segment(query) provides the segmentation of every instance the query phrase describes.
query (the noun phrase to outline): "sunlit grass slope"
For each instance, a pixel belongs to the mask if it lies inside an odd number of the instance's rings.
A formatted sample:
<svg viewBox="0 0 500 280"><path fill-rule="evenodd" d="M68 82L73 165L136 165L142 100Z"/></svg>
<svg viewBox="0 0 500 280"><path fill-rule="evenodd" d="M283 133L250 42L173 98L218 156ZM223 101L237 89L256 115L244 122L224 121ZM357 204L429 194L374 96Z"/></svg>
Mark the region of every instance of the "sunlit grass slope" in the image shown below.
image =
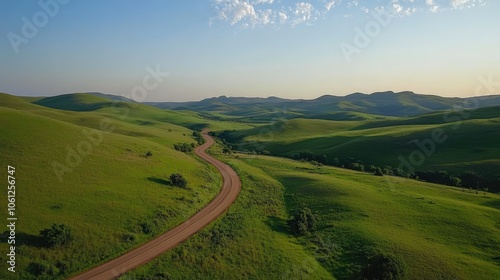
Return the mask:
<svg viewBox="0 0 500 280"><path fill-rule="evenodd" d="M195 142L189 129L164 122L147 125L137 125L128 119L94 112L73 112L51 109L28 103L17 97L0 94L0 131L1 169L6 180L8 164L16 168L16 215L18 219L16 230L17 266L15 275L4 269L0 270L0 279L62 279L72 274L86 269L135 247L183 221L207 204L219 192L220 176L216 171L193 156L173 150L172 144L182 142ZM40 230L50 227L54 223L63 223L71 228L75 239L68 245L58 248L48 248L41 246L37 239ZM171 173L181 173L188 181L188 189L175 188L165 183ZM6 253L8 246L3 237L0 250ZM46 267L44 273L35 273L36 268ZM2 212L0 218L5 220L7 212ZM1 196L5 201L6 189ZM148 151L153 154L149 157L145 156Z"/></svg>

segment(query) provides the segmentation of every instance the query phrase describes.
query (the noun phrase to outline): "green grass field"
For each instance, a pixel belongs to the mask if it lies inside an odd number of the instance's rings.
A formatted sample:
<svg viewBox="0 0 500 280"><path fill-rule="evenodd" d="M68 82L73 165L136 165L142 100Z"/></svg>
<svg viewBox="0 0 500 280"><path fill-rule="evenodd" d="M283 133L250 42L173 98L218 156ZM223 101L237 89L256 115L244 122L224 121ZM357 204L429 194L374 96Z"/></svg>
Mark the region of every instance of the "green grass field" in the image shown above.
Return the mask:
<svg viewBox="0 0 500 280"><path fill-rule="evenodd" d="M499 254L500 246L500 196L488 193L484 195L460 191L456 189L394 177L378 177L369 174L328 167L317 167L310 164L279 158L243 155L233 156L222 156L216 148L214 154L232 165L242 177L242 193L225 217L217 221L178 247L150 263L119 278L125 280L160 279L165 276L171 279L358 279L360 271L371 254L378 252L394 255L403 260L407 279L498 279L500 272ZM292 234L285 223L291 212L305 206L311 208L319 220L318 229L309 236L297 237Z"/></svg>
<svg viewBox="0 0 500 280"><path fill-rule="evenodd" d="M397 158L401 156L409 161L411 153L421 149L416 142L430 141L435 130L441 130L447 139L442 143L435 142L431 153L421 162L412 166L417 170L433 169L438 170L444 170L454 173L462 173L468 171L474 171L492 179L500 179L500 147L497 142L500 136L500 118L498 107L480 109L463 113L467 118L459 119L462 115L458 113L434 113L412 118L401 118L397 120L339 121L303 119L286 120L269 125L246 130L236 131L230 134L232 145L238 149L245 149L260 152L267 150L274 155L290 157L300 152L311 152L317 155L327 154L327 163L336 158L353 158L361 161L367 165L387 166L398 167L402 162ZM444 122L445 115L456 122Z"/></svg>
<svg viewBox="0 0 500 280"><path fill-rule="evenodd" d="M179 142L195 142L189 129L168 123L157 123L149 125L132 124L135 120L112 118L107 115L93 112L73 112L50 109L28 103L16 97L1 95L0 100L0 145L2 152L1 167L7 180L7 165L15 166L16 170L16 214L18 221L16 231L17 263L15 275L4 269L0 270L0 279L61 279L114 257L150 239L156 235L180 223L207 204L219 192L220 178L216 170L190 155L175 151L172 146ZM37 237L41 229L50 227L54 223L64 223L72 229L74 240L67 246L60 248L46 248L38 244ZM181 189L167 185L168 176L173 173L181 173L187 178L189 189ZM48 264L48 271L42 276L32 274L33 264ZM67 167L59 180L52 165L56 162ZM3 237L0 250L6 252L8 245ZM103 122L110 132L101 131ZM78 153L79 160L75 157L71 158L70 153ZM6 220L6 212L2 212L1 219ZM144 156L149 150L154 156Z"/></svg>
<svg viewBox="0 0 500 280"><path fill-rule="evenodd" d="M0 146L2 153L0 165L6 179L8 165L16 167L17 274L0 269L0 279L63 279L117 256L141 244L185 220L210 201L219 191L221 180L217 171L192 155L175 151L172 146L177 143L194 143L191 129L207 126L214 130L236 130L232 136L282 156L299 151L311 151L337 157L348 156L364 160L369 164L391 164L395 155L408 153L415 148L412 139L425 139L436 127L445 130L449 137L426 161L422 168L435 167L452 171L480 169L497 176L500 154L497 144L499 118L494 108L479 109L454 130L455 123L438 122L439 113L404 119L369 117L348 121L296 119L265 126L254 124L207 119L195 112L163 110L144 105L110 101L105 98L77 94L48 99L19 98L0 93ZM215 146L212 153L232 166L242 178L242 193L226 214L182 244L146 265L124 275L122 279L357 279L371 254L379 253L393 255L403 262L406 279L500 279L500 198L498 194L478 193L396 177L379 176L274 157L256 156L244 154L222 155L222 146ZM54 223L64 223L72 229L74 239L69 245L58 248L47 248L39 244L37 237L40 231ZM319 220L317 230L308 236L297 237L288 229L287 222L292 212L303 207L311 208ZM167 185L168 175L181 172L187 179L189 190ZM55 172L54 163L66 167L64 174ZM7 253L8 245L3 237L0 250ZM40 273L34 273L36 267L45 269ZM5 222L7 213L3 212L0 216Z"/></svg>
<svg viewBox="0 0 500 280"><path fill-rule="evenodd" d="M500 196L493 194L479 194L462 192L457 189L393 177L381 177L353 171L326 167L319 168L306 163L300 163L289 160L265 157L243 159L253 166L257 166L276 179L285 187L285 201L289 211L305 206L311 208L319 217L318 231L314 236L305 238L310 250L332 275L340 279L353 279L366 261L366 257L373 251L392 253L406 262L406 271L409 279L498 279L500 275ZM325 255L324 246L332 252Z"/></svg>

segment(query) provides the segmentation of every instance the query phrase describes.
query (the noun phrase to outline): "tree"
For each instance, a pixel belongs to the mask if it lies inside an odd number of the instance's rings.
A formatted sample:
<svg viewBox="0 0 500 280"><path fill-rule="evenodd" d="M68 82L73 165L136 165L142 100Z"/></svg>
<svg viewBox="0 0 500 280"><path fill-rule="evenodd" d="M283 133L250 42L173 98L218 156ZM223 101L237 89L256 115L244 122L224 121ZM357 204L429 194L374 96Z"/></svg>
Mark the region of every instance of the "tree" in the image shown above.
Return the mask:
<svg viewBox="0 0 500 280"><path fill-rule="evenodd" d="M309 208L305 207L305 208L295 212L291 219L288 222L291 229L295 234L300 235L306 235L311 232L315 230L316 226L317 220L315 216Z"/></svg>
<svg viewBox="0 0 500 280"><path fill-rule="evenodd" d="M222 153L225 154L231 155L230 154L232 153L231 149L230 149L226 147L225 147L222 149Z"/></svg>
<svg viewBox="0 0 500 280"><path fill-rule="evenodd" d="M70 228L64 224L52 224L52 227L40 231L40 236L43 243L50 247L65 245L66 244L73 240L72 232Z"/></svg>
<svg viewBox="0 0 500 280"><path fill-rule="evenodd" d="M172 185L175 186L183 188L186 188L187 184L187 180L180 174L176 173L175 174L171 174L169 178Z"/></svg>
<svg viewBox="0 0 500 280"><path fill-rule="evenodd" d="M146 154L146 157L151 157L153 155L149 150Z"/></svg>
<svg viewBox="0 0 500 280"><path fill-rule="evenodd" d="M384 173L380 167L378 167L375 169L375 173L373 173L377 176L384 176Z"/></svg>
<svg viewBox="0 0 500 280"><path fill-rule="evenodd" d="M384 280L388 279L390 280L405 279L405 266L403 262L392 255L380 253L369 258L367 265L362 269L361 273L363 279L378 280Z"/></svg>

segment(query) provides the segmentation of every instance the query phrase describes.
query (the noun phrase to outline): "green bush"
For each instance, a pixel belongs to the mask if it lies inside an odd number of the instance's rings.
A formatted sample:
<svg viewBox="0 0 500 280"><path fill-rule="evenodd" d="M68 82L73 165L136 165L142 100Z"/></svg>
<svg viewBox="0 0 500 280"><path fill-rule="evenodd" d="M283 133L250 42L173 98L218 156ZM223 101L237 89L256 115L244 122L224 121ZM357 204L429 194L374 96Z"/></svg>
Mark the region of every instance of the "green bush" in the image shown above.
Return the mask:
<svg viewBox="0 0 500 280"><path fill-rule="evenodd" d="M378 253L368 259L367 265L362 269L362 279L373 280L394 280L405 279L405 266L403 262L394 256L392 255L382 253Z"/></svg>
<svg viewBox="0 0 500 280"><path fill-rule="evenodd" d="M317 220L315 216L309 208L305 207L305 208L295 212L291 219L287 222L293 232L298 235L306 235L315 230Z"/></svg>
<svg viewBox="0 0 500 280"><path fill-rule="evenodd" d="M187 180L180 174L176 173L171 175L170 176L169 178L172 185L175 186L183 188L186 188L187 184Z"/></svg>
<svg viewBox="0 0 500 280"><path fill-rule="evenodd" d="M51 247L64 245L68 243L73 240L73 235L72 237L71 229L64 224L53 224L51 227L40 231L40 237L43 243L47 246Z"/></svg>

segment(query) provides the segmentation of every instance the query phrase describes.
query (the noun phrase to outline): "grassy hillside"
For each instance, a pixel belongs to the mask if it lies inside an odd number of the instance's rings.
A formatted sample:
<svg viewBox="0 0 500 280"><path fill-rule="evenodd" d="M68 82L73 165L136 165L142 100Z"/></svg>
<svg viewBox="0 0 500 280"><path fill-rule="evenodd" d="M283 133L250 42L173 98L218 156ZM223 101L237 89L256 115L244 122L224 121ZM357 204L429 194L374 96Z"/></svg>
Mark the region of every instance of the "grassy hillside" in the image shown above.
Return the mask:
<svg viewBox="0 0 500 280"><path fill-rule="evenodd" d="M157 279L334 279L331 275L307 250L297 239L288 233L282 222L288 215L284 200L285 188L282 184L259 168L234 158L223 157L236 171L242 179L242 190L238 198L223 218L214 222L185 242L144 266L122 276L120 280ZM220 156L220 150L215 149L215 153Z"/></svg>
<svg viewBox="0 0 500 280"><path fill-rule="evenodd" d="M285 186L285 201L289 211L306 206L318 215L319 224L317 232L311 236L302 238L302 242L307 242L310 251L322 265L338 279L353 279L367 262L367 257L375 251L396 256L406 264L406 273L409 279L498 279L500 275L500 226L500 196L492 194L487 195L464 192L451 188L392 177L378 177L371 175L347 170L324 167L320 168L288 160L265 157L256 157L243 156L244 162L261 169Z"/></svg>
<svg viewBox="0 0 500 280"><path fill-rule="evenodd" d="M336 158L353 158L359 160L368 165L387 166L399 167L401 163L399 155L409 161L412 154L416 151L426 152L427 148L429 152L421 162L417 162L411 166L417 170L435 169L449 171L455 173L474 171L492 179L500 179L500 175L497 171L500 167L500 147L497 143L500 136L500 115L499 107L490 107L465 112L437 113L417 117L388 120L362 121L335 121L300 119L279 121L273 124L248 130L231 132L224 136L237 149L261 152L268 149L273 155L290 157L300 152L310 152L314 154L327 156L327 163L331 163ZM436 130L441 131L445 141L441 143L431 139ZM426 148L422 148L422 143L427 143Z"/></svg>
<svg viewBox="0 0 500 280"><path fill-rule="evenodd" d="M94 93L76 93L74 94L68 94L44 98L36 101L33 103L43 106L68 111L91 111L107 117L141 125L153 125L160 124L165 122L175 124L193 129L200 129L207 127L216 130L233 128L238 129L247 129L253 127L252 125L233 122L228 122L206 119L197 113L189 111L175 111L159 109L151 106L130 102L122 102L119 96L110 97L117 100L108 99L109 95Z"/></svg>
<svg viewBox="0 0 500 280"><path fill-rule="evenodd" d="M172 144L182 142L195 142L189 129L164 122L147 125L136 125L132 119L121 119L112 113L60 111L28 103L19 98L3 94L0 97L0 165L6 179L7 164L16 167L16 215L18 219L16 230L17 263L16 268L17 273L13 274L4 269L0 271L0 279L62 279L120 254L175 226L200 209L218 193L220 181L219 174L212 168L202 163L193 156L173 150ZM63 223L73 231L74 239L69 245L58 248L49 248L41 245L38 235L41 230L49 227L54 223ZM181 173L188 181L188 190L168 185L168 176L173 173ZM0 251L7 252L8 245L3 231ZM2 211L0 218L5 220L7 213ZM148 151L153 154L149 157L145 156ZM1 196L5 200L6 190Z"/></svg>
<svg viewBox="0 0 500 280"><path fill-rule="evenodd" d="M500 196L494 194L478 195L451 188L394 177L378 177L368 174L330 167L317 167L310 164L279 158L246 155L222 156L219 150L214 150L215 154L231 164L242 178L242 193L227 215L173 250L148 264L119 278L124 280L161 279L269 279L359 279L359 275L371 255L377 253L393 256L402 261L407 279L497 279L500 275L499 251L500 247ZM297 237L289 229L286 222L293 211L304 207L310 207L319 219L317 230L308 236Z"/></svg>
<svg viewBox="0 0 500 280"><path fill-rule="evenodd" d="M443 110L450 110L458 106L469 106L476 103L480 107L500 105L500 96L489 96L466 98L448 98L439 96L418 94L411 92L401 92L397 93L389 91L387 92L378 92L370 94L356 93L345 96L337 96L327 95L311 100L296 100L273 97L265 98L221 97L205 99L197 102L161 102L147 103L159 108L181 110L194 110L208 114L215 112L225 117L237 118L253 122L257 120L264 121L269 121L273 119L276 112L284 112L283 117L288 119L295 118L314 118L336 120L358 120L375 118L379 119L383 116L398 117L406 117Z"/></svg>

